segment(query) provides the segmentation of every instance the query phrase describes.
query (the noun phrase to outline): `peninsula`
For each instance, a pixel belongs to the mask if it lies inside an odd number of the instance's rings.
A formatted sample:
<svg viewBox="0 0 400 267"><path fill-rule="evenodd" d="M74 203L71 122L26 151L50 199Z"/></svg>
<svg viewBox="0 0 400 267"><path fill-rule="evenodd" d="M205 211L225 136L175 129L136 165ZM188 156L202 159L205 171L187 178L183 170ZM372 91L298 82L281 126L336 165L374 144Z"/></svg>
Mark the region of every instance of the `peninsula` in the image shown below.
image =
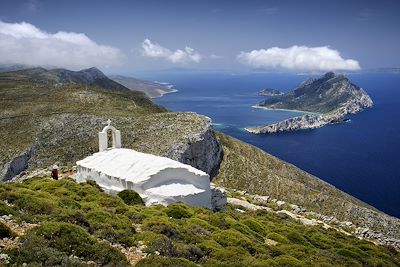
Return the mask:
<svg viewBox="0 0 400 267"><path fill-rule="evenodd" d="M358 113L366 108L372 107L373 103L368 94L360 87L350 82L350 80L343 75L337 75L332 72L329 72L317 79L309 79L305 81L292 91L277 97L267 99L256 106L271 109L280 109L301 111L308 112L304 115L287 119L280 122L263 126L250 128L246 128L247 131L255 134L268 133L274 133L298 130L319 128L327 124L343 122L348 121L345 115Z"/></svg>
<svg viewBox="0 0 400 267"><path fill-rule="evenodd" d="M257 95L261 96L265 96L269 97L274 96L280 96L284 94L284 93L278 90L269 88L266 88L259 91Z"/></svg>

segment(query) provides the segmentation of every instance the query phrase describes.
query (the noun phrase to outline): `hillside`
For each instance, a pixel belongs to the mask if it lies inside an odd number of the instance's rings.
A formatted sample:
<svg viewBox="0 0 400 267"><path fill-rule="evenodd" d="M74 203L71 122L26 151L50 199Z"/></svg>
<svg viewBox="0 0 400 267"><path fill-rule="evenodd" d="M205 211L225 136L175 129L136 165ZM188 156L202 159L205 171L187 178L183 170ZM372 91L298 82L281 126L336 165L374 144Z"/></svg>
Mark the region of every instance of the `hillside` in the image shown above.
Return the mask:
<svg viewBox="0 0 400 267"><path fill-rule="evenodd" d="M119 90L120 85L113 90L82 84L66 83L62 84L44 83L31 74L29 69L28 74L23 72L12 72L0 74L0 97L2 104L0 111L0 125L3 129L0 133L0 137L5 141L0 144L0 173L6 180L11 178L27 167L28 171L40 168L45 168L55 163L70 165L74 165L76 161L97 151L97 132L101 130L105 121L110 118L113 122L123 133L122 138L123 146L143 152L170 157L192 165L210 173L219 165L220 149L211 132L211 125L208 118L191 113L171 113L153 103L141 92L127 90ZM199 161L193 154L195 150L199 157L209 158L209 161ZM202 144L203 140L207 140L207 144ZM21 76L27 78L21 80Z"/></svg>
<svg viewBox="0 0 400 267"><path fill-rule="evenodd" d="M280 200L303 207L310 211L314 211L329 217L328 222L335 218L341 221L349 221L359 227L368 228L371 232L371 236L375 239L394 244L398 244L400 249L400 219L385 214L379 211L365 203L339 190L333 186L303 171L298 168L271 155L259 149L228 136L221 134L217 134L223 146L224 156L220 167L220 171L213 181L217 184L229 188L238 189L243 190L251 194L255 194L269 197L271 199Z"/></svg>
<svg viewBox="0 0 400 267"><path fill-rule="evenodd" d="M145 93L148 97L153 98L160 97L163 95L167 93L171 93L176 91L174 88L173 90L171 85L154 82L138 79L131 77L124 76L120 75L111 75L110 78L115 81L123 85L129 89L137 91L141 91Z"/></svg>
<svg viewBox="0 0 400 267"><path fill-rule="evenodd" d="M100 191L94 183L79 185L67 177L55 182L47 176L28 180L22 183L0 184L0 212L8 215L0 217L1 239L1 262L8 262L10 266L40 266L127 266L131 264L138 266L295 266L400 266L400 254L393 249L375 245L367 241L358 239L330 229L325 229L320 226L306 226L296 221L265 210L253 211L240 206L229 205L226 211L215 213L207 209L189 207L180 203L166 206L143 207L138 200L130 202L117 196L111 196Z"/></svg>

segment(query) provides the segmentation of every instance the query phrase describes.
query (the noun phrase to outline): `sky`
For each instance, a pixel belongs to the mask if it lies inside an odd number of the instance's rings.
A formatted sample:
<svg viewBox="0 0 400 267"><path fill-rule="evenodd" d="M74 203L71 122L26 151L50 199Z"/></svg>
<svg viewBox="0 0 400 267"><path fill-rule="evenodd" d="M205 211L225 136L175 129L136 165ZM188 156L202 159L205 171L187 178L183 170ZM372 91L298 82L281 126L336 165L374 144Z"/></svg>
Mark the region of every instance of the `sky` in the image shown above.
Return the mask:
<svg viewBox="0 0 400 267"><path fill-rule="evenodd" d="M278 1L236 0L225 1L189 0L97 1L0 0L0 64L21 64L63 67L75 70L95 66L108 73L126 73L143 70L182 69L256 71L262 70L300 72L328 71L332 70L353 71L389 67L400 67L400 1L324 1L311 1L282 0Z"/></svg>

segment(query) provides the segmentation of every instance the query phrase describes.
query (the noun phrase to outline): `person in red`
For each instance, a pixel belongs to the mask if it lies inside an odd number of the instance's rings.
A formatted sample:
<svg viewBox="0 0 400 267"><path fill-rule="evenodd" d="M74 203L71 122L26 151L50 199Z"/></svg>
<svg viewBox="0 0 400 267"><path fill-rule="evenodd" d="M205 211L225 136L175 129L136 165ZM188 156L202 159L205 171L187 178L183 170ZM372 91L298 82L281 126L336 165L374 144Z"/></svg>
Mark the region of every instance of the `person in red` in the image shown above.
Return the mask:
<svg viewBox="0 0 400 267"><path fill-rule="evenodd" d="M54 165L51 172L51 176L54 180L58 180L58 166L56 165Z"/></svg>

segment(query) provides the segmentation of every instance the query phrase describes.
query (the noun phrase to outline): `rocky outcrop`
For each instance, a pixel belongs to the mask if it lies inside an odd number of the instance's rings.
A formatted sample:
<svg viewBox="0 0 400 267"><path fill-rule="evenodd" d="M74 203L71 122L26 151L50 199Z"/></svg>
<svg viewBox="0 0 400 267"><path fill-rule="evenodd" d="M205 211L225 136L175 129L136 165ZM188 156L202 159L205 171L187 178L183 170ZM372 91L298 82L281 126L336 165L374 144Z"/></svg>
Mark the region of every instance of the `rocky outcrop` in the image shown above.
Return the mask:
<svg viewBox="0 0 400 267"><path fill-rule="evenodd" d="M222 159L222 147L218 140L214 134L212 127L211 119L208 118L208 122L202 131L198 133L188 136L186 142L176 144L167 152L166 156L170 158L178 161L192 166L205 172L209 174L211 178L217 174L220 163Z"/></svg>
<svg viewBox="0 0 400 267"><path fill-rule="evenodd" d="M10 180L14 177L19 174L23 171L28 167L28 163L30 159L32 156L34 150L33 147L31 147L19 155L13 158L4 168L2 174L3 180L6 181Z"/></svg>
<svg viewBox="0 0 400 267"><path fill-rule="evenodd" d="M257 134L270 133L275 133L289 131L293 131L303 129L313 129L321 127L327 123L317 117L312 115L306 114L307 115L292 118L273 124L268 125L259 127L245 128L245 130L251 133Z"/></svg>
<svg viewBox="0 0 400 267"><path fill-rule="evenodd" d="M308 226L319 225L326 229L334 229L345 234L355 236L361 239L366 239L380 245L385 245L400 249L400 219L363 207L352 205L346 217L346 221L341 221L334 217L325 215L312 211L308 211L306 208L267 196L263 196L250 194L245 191L230 189L224 189L227 191L242 195L241 199L233 198L228 198L228 203L248 209L253 211L261 209L275 213L285 219L291 218L299 221L303 224Z"/></svg>
<svg viewBox="0 0 400 267"><path fill-rule="evenodd" d="M351 83L347 78L342 75L336 75L333 73L328 73L319 79L308 79L293 91L282 96L267 100L258 105L272 109L281 109L300 110L319 113L319 115L312 115L308 114L301 116L287 119L283 121L276 123L258 127L246 128L247 131L255 134L264 133L274 133L306 129L313 129L318 128L330 123L336 123L346 121L346 114L354 114L373 106L373 102L366 92L361 88Z"/></svg>
<svg viewBox="0 0 400 267"><path fill-rule="evenodd" d="M284 94L284 93L278 90L269 88L265 88L267 89L264 89L258 92L258 95L261 96L265 96L269 97L274 96L279 96Z"/></svg>
<svg viewBox="0 0 400 267"><path fill-rule="evenodd" d="M213 210L216 211L220 211L225 210L227 202L227 194L224 188L216 186L216 185L212 183L210 184L211 192L211 205Z"/></svg>

